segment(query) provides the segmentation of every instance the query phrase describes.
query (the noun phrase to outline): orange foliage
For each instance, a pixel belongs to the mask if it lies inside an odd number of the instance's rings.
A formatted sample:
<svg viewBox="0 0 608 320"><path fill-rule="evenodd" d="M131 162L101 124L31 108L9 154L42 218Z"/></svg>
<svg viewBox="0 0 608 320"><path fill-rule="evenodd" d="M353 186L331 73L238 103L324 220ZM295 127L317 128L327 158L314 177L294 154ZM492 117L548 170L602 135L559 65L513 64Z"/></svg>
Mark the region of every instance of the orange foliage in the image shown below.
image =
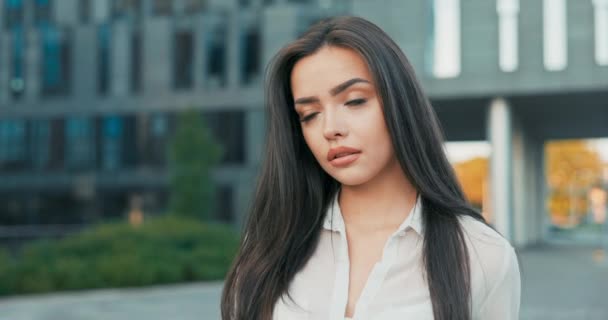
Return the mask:
<svg viewBox="0 0 608 320"><path fill-rule="evenodd" d="M576 223L588 210L587 190L600 181L602 173L602 163L598 153L590 148L584 140L569 140L567 141L556 141L547 143L545 151L546 159L545 167L547 171L547 181L550 193L547 205L553 222L557 224ZM468 200L473 204L481 207L483 200L483 187L489 173L489 159L479 157L466 161L453 164L457 177Z"/></svg>
<svg viewBox="0 0 608 320"><path fill-rule="evenodd" d="M556 141L547 143L545 148L546 160L545 166L547 171L547 181L550 193L548 207L553 221L559 223L574 212L574 218L577 220L588 212L587 192L592 186L600 181L602 172L602 163L598 153L590 148L584 140L568 140L566 141Z"/></svg>
<svg viewBox="0 0 608 320"><path fill-rule="evenodd" d="M488 158L478 157L470 160L454 164L454 170L468 201L480 208L483 201L483 186L484 182L487 178L488 172Z"/></svg>

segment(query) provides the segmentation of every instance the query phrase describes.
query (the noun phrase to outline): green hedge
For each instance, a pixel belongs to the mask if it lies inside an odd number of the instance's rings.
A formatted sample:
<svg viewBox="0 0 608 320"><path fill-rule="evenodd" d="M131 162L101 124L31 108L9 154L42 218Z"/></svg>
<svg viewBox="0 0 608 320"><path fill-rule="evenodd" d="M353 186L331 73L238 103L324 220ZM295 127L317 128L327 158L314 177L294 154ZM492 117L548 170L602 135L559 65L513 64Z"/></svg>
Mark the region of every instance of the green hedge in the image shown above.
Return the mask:
<svg viewBox="0 0 608 320"><path fill-rule="evenodd" d="M231 227L217 224L203 224L195 220L167 216L147 221L137 228L124 223L117 223L100 225L75 236L58 241L39 242L25 246L19 256L14 258L4 251L0 251L0 295L94 288L139 286L190 281L219 280L223 279L236 252L238 244L238 236Z"/></svg>

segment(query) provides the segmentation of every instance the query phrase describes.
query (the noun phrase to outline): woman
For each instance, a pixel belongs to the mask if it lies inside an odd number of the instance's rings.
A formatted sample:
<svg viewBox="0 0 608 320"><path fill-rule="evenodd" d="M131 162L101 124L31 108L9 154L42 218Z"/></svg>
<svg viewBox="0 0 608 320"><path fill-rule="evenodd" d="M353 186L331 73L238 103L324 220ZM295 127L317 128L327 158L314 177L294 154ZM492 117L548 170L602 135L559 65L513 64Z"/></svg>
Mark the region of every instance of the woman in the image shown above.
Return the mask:
<svg viewBox="0 0 608 320"><path fill-rule="evenodd" d="M249 218L245 228L239 252L227 277L222 297L222 319L229 319L494 319L518 319L520 292L520 277L516 255L509 243L485 223L481 215L468 205L445 155L440 127L429 101L422 92L411 65L397 45L376 25L358 17L338 17L324 20L314 25L300 38L280 50L269 66L266 87L268 126L265 156Z"/></svg>

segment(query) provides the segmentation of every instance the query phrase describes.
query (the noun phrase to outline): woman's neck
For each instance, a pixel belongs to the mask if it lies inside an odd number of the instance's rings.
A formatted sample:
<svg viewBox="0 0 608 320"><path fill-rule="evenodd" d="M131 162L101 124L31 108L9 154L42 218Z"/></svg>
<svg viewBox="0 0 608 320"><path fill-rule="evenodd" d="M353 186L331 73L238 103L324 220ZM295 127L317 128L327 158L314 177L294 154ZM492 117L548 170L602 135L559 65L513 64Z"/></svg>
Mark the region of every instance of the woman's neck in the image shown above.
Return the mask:
<svg viewBox="0 0 608 320"><path fill-rule="evenodd" d="M416 201L417 191L406 177L396 161L396 165L364 184L353 186L342 185L339 197L339 203L345 224L350 231L361 233L383 232L396 230L407 217Z"/></svg>

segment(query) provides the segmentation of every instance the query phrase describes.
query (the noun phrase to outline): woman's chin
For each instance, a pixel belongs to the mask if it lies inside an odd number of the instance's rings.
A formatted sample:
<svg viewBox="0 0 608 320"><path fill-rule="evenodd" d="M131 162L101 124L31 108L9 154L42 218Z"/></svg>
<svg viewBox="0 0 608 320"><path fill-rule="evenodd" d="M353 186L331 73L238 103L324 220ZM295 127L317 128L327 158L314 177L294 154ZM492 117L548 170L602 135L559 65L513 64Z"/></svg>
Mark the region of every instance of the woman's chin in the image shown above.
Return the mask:
<svg viewBox="0 0 608 320"><path fill-rule="evenodd" d="M366 176L361 174L357 174L356 172L342 172L338 173L335 173L331 174L341 185L346 186L358 186L363 184L369 180L370 179Z"/></svg>

